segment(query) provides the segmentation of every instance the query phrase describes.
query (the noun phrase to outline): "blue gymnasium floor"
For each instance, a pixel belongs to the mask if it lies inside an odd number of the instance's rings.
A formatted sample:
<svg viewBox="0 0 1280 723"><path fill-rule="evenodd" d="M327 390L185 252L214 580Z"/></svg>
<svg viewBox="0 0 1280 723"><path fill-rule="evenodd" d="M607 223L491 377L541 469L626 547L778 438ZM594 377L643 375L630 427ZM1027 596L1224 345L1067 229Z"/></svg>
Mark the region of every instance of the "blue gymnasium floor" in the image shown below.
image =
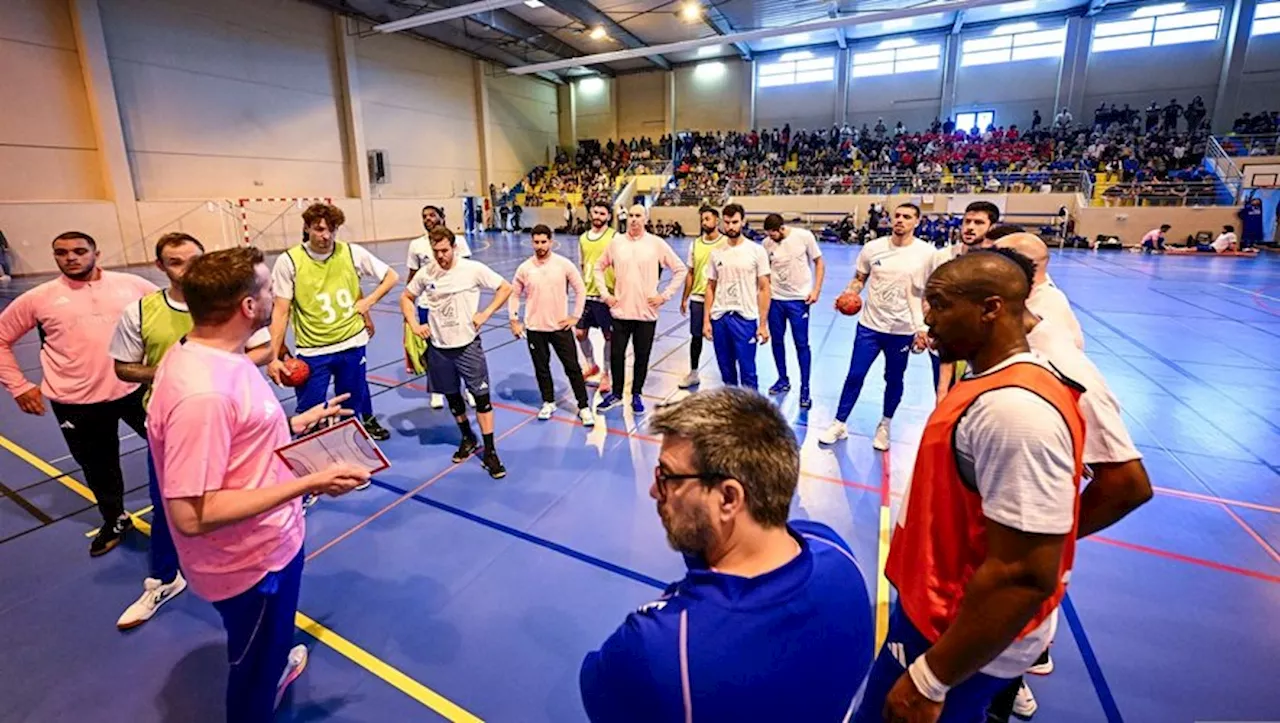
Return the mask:
<svg viewBox="0 0 1280 723"><path fill-rule="evenodd" d="M498 399L497 428L509 478L493 482L475 461L451 465L457 430L446 412L429 410L420 385L401 370L400 324L394 299L382 302L368 359L376 410L394 434L384 447L394 464L369 490L318 505L309 516L308 563L300 606L312 661L281 721L584 721L577 691L579 661L633 609L682 572L680 560L667 546L648 491L658 446L631 413L614 412L590 434L578 425L558 366L562 412L550 423L533 420L538 400L527 352L513 340L500 313L483 333ZM1280 625L1280 353L1280 266L1271 255L1255 260L1069 252L1055 254L1050 270L1072 299L1088 336L1088 351L1116 390L1159 494L1132 518L1081 545L1051 676L1032 680L1040 705L1037 722L1255 720L1280 718ZM215 610L188 592L131 634L117 633L113 620L137 595L148 568L143 535L98 561L87 556L88 534L98 515L73 489L80 478L51 416L28 418L0 399L0 651L0 721L221 721L226 651ZM850 424L859 434L827 451L806 440L795 515L828 522L849 540L871 584L875 586L883 500L898 504L931 403L929 365L913 358L890 454L874 453L867 436L878 419L883 383L875 369ZM829 267L825 298L814 310L815 407L800 413L793 393L780 402L801 438L829 421L850 354L854 320L837 317L829 302L850 277L857 248L825 246ZM687 324L673 302L663 312L646 394L652 403L669 395L687 366ZM513 237L474 240L478 258L509 278L530 249ZM131 511L148 506L143 441L129 436L121 445ZM374 251L403 271L404 241L377 244ZM35 335L17 349L22 365L39 377ZM704 388L718 383L709 344L703 359ZM761 385L775 380L771 356L760 351ZM24 278L0 290L5 301L36 282Z"/></svg>

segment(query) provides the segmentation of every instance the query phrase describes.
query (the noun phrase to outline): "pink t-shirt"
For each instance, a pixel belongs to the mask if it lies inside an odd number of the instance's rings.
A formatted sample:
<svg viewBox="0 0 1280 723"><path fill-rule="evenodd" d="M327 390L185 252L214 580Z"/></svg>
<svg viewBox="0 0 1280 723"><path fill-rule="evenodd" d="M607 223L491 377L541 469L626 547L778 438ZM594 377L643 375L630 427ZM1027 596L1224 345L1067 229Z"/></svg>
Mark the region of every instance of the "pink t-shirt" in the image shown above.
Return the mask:
<svg viewBox="0 0 1280 723"><path fill-rule="evenodd" d="M120 399L134 391L139 385L122 381L115 374L114 361L107 351L115 328L124 308L158 288L148 280L131 274L102 270L98 278L91 281L74 281L64 276L43 283L20 296L0 313L0 381L15 398L35 387L23 374L10 347L37 325L44 335L40 354L43 377L40 387L42 394L50 400L70 404L86 404Z"/></svg>
<svg viewBox="0 0 1280 723"><path fill-rule="evenodd" d="M293 474L273 452L291 440L287 416L260 372L244 354L230 354L192 341L170 349L159 365L148 410L147 431L161 493L166 500L199 497L217 490L260 489L293 479ZM301 500L296 498L278 508L203 535L186 536L169 523L184 575L199 597L216 602L246 592L270 572L284 569L302 548L305 529Z"/></svg>
<svg viewBox="0 0 1280 723"><path fill-rule="evenodd" d="M616 235L597 263L594 271L598 288L607 289L605 270L612 267L615 273L614 295L618 303L610 311L614 318L628 320L657 321L659 311L648 304L648 297L659 294L666 302L682 287L688 270L685 264L663 239L647 232L637 239L625 234ZM660 275L660 265L672 270L673 278L660 293L657 288Z"/></svg>
<svg viewBox="0 0 1280 723"><path fill-rule="evenodd" d="M585 286L582 278L574 263L552 252L545 261L540 262L533 258L524 261L517 269L512 284L513 290L508 302L509 310L513 318L518 317L521 297L527 295L525 325L527 329L540 332L552 332L561 329L560 321L568 317L581 317L585 304ZM573 288L575 300L572 312L568 312L568 288Z"/></svg>

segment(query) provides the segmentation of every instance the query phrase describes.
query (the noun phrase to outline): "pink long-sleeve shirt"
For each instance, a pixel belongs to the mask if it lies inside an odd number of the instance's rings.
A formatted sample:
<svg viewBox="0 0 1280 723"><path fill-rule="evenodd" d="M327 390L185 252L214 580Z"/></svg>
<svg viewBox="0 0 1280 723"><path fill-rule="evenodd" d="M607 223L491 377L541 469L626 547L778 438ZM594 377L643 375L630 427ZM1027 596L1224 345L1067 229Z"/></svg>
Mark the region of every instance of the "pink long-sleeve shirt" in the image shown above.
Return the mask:
<svg viewBox="0 0 1280 723"><path fill-rule="evenodd" d="M688 270L685 264L663 239L647 232L637 238L624 234L616 235L597 263L593 272L599 288L606 289L605 269L613 267L615 275L614 292L617 302L611 309L612 316L619 319L645 321L657 321L658 309L649 305L648 298L656 294L662 297L664 303L670 300L676 291L682 288ZM661 265L672 271L672 279L661 291L657 290Z"/></svg>
<svg viewBox="0 0 1280 723"><path fill-rule="evenodd" d="M12 345L34 328L39 328L43 337L40 354L43 377L40 386L42 394L50 400L70 404L86 404L119 399L134 391L139 385L121 381L115 374L113 360L108 350L115 327L124 309L158 287L137 275L102 270L93 281L75 281L63 276L44 283L21 295L0 313L0 381L15 398L37 386L25 377L12 351Z"/></svg>
<svg viewBox="0 0 1280 723"><path fill-rule="evenodd" d="M585 303L585 284L574 263L562 256L552 253L545 261L539 262L535 257L524 261L516 271L512 284L513 290L508 302L509 312L513 318L519 318L520 298L527 295L525 326L529 330L541 332L553 332L562 328L560 322L567 317L577 318L581 316ZM568 312L568 291L571 287L574 293L574 305L572 311Z"/></svg>

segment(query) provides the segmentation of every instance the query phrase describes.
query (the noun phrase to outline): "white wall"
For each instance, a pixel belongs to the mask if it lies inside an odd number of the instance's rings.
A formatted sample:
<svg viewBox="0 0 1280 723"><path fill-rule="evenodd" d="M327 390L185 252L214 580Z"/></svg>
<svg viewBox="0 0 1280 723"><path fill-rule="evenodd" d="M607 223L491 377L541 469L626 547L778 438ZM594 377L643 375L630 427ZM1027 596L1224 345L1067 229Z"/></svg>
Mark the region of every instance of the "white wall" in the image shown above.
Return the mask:
<svg viewBox="0 0 1280 723"><path fill-rule="evenodd" d="M1255 113L1266 110L1275 110L1280 102L1280 34L1251 37L1246 54L1242 80L1239 94L1234 105L1232 116L1228 123L1243 112Z"/></svg>
<svg viewBox="0 0 1280 723"><path fill-rule="evenodd" d="M826 129L839 119L840 90L838 80L841 75L837 72L833 81L806 83L797 85L756 88L756 128L781 128L789 122L793 132L802 129L811 130L819 128ZM837 49L833 47L826 49L812 49L814 58L835 55L838 63L840 55ZM757 56L756 61L766 63L776 59L779 54L768 56Z"/></svg>
<svg viewBox="0 0 1280 723"><path fill-rule="evenodd" d="M484 81L488 87L487 136L491 161L489 181L496 184L513 183L527 174L532 167L549 163L557 143L559 116L556 87L549 82L530 76L513 76L485 64L484 69Z"/></svg>
<svg viewBox="0 0 1280 723"><path fill-rule="evenodd" d="M140 199L344 195L344 157L332 14L301 2L238 0L101 0L103 24L137 194Z"/></svg>
<svg viewBox="0 0 1280 723"><path fill-rule="evenodd" d="M919 130L925 127L939 115L942 83L942 71L938 70L894 75L853 78L850 86L847 119L852 126L859 127L864 123L873 129L879 119L883 118L887 127L891 130L900 119L909 129Z"/></svg>
<svg viewBox="0 0 1280 723"><path fill-rule="evenodd" d="M106 199L97 153L96 142L67 3L59 0L32 0L25 2L0 2L0 91L5 111L0 113L0 179L0 200L60 199Z"/></svg>
<svg viewBox="0 0 1280 723"><path fill-rule="evenodd" d="M375 34L356 40L357 65L366 147L370 150L384 150L387 154L390 183L374 186L378 198L407 198L450 195L467 185L478 190L480 183L480 147L472 59L402 35Z"/></svg>
<svg viewBox="0 0 1280 723"><path fill-rule="evenodd" d="M602 141L615 136L617 119L615 116L613 95L616 87L616 79L596 78L584 79L576 82L574 87L577 119L576 127L577 139L598 139Z"/></svg>
<svg viewBox="0 0 1280 723"><path fill-rule="evenodd" d="M955 85L954 112L995 110L997 126L1017 125L1024 129L1030 126L1034 110L1038 109L1045 124L1050 124L1055 114L1055 97L1062 61L1060 57L1035 59L988 65L961 66L962 53L958 53ZM990 32L978 31L973 33L962 33L959 40L988 37Z"/></svg>
<svg viewBox="0 0 1280 723"><path fill-rule="evenodd" d="M638 138L645 135L655 140L666 132L669 103L666 72L647 72L618 76L613 83L618 93L616 105L617 111L618 137L623 139Z"/></svg>
<svg viewBox="0 0 1280 723"><path fill-rule="evenodd" d="M752 66L740 60L725 58L689 66L681 66L674 69L676 125L677 130L747 130L750 122L750 85L752 81Z"/></svg>
<svg viewBox="0 0 1280 723"><path fill-rule="evenodd" d="M1090 53L1085 84L1082 120L1091 123L1094 111L1102 102L1113 103L1120 109L1126 102L1134 109L1145 109L1153 100L1164 106L1174 97L1184 107L1197 95L1201 96L1209 110L1213 108L1224 52L1226 32L1222 31L1216 41Z"/></svg>

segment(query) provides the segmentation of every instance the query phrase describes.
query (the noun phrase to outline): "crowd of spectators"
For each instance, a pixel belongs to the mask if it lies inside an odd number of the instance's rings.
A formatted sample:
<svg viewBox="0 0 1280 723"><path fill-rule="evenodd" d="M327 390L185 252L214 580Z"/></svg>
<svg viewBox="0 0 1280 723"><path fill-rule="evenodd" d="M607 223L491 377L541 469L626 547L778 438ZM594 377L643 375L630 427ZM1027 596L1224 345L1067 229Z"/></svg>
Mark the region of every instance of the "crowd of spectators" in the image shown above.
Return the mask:
<svg viewBox="0 0 1280 723"><path fill-rule="evenodd" d="M594 139L580 141L573 157L561 150L550 167L540 166L531 171L524 185L525 206L549 205L562 206L575 195L581 200L597 197L610 197L619 176L662 172L671 156L669 136L663 136L656 143L648 136L623 142L608 141L605 145Z"/></svg>
<svg viewBox="0 0 1280 723"><path fill-rule="evenodd" d="M957 130L952 119L936 120L927 130L911 132L899 121L891 131L881 118L873 127L844 124L826 129L793 131L789 125L776 129L681 134L677 141L677 158L674 177L659 199L661 205L683 205L719 201L726 195L945 192L1081 191L1082 171L1100 174L1100 179L1119 186L1117 194L1139 185L1171 181L1188 186L1184 196L1197 199L1198 182L1212 180L1201 164L1208 143L1208 131L1203 125L1203 103L1198 97L1185 109L1174 100L1143 115L1128 108L1099 107L1093 126L1080 127L1064 112L1057 115L1052 126L1045 126L1038 110L1027 129L991 125L985 129Z"/></svg>

